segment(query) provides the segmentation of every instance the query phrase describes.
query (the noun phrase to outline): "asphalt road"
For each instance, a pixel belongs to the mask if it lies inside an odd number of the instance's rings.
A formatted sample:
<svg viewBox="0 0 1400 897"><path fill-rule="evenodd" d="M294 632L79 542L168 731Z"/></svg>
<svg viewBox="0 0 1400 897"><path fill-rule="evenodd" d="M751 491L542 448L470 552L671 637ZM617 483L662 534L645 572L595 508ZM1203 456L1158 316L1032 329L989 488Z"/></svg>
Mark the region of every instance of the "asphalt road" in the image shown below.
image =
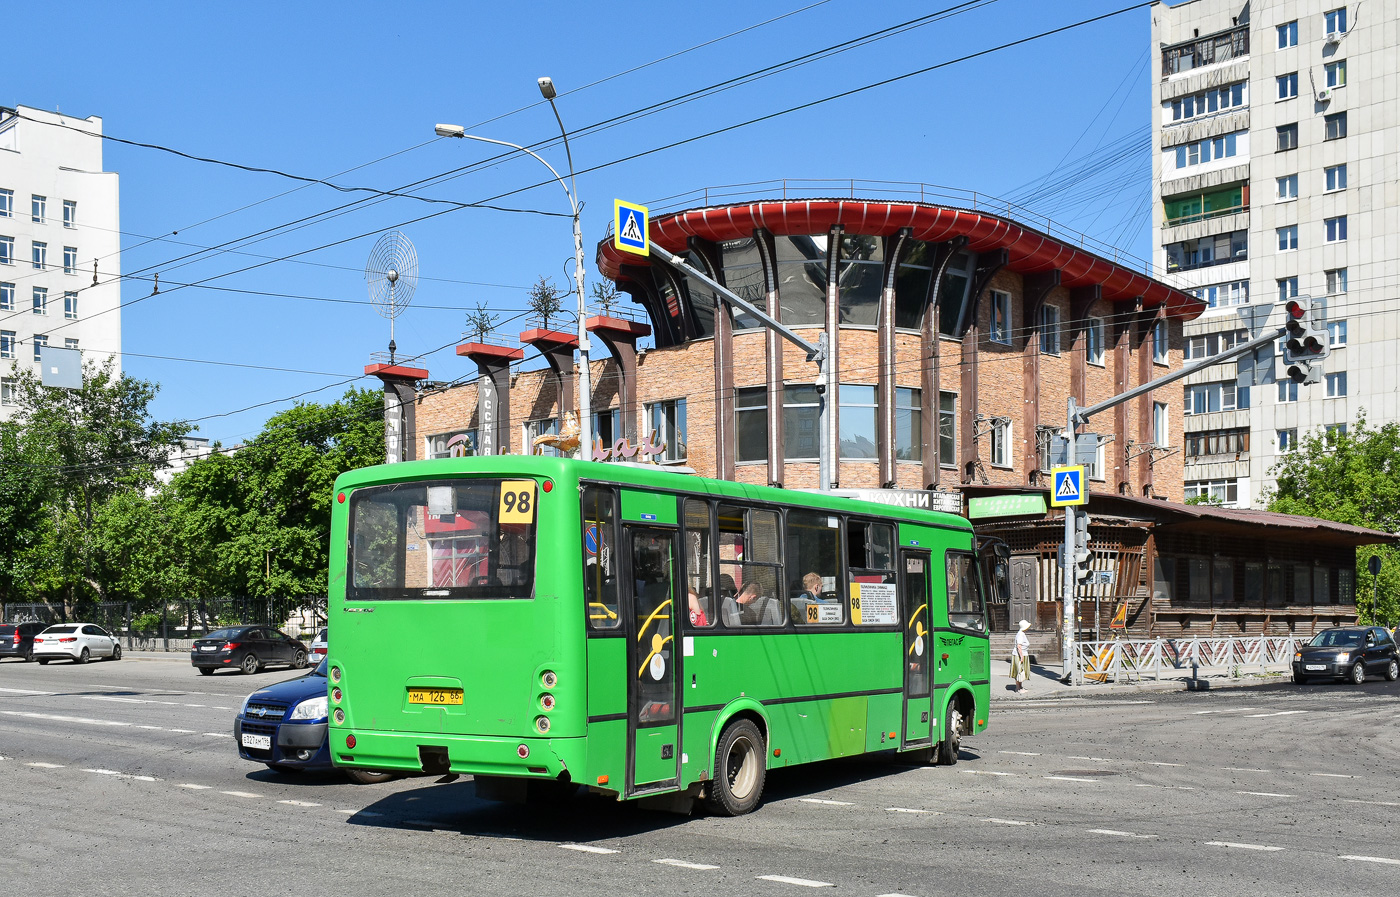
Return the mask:
<svg viewBox="0 0 1400 897"><path fill-rule="evenodd" d="M360 787L337 776L283 776L238 759L231 738L232 715L247 692L295 672L198 677L184 658L128 656L120 662L84 665L0 663L0 883L21 894L221 894L235 893L426 894L792 894L826 886L857 895L1081 895L1171 892L1198 895L1371 894L1392 890L1400 871L1397 832L1400 684L1263 686L1196 693L1105 694L996 704L988 733L965 741L960 764L951 768L901 766L880 757L771 773L764 803L754 815L736 819L654 813L590 796L553 807L513 807L476 800L470 779L441 784L428 777Z"/></svg>

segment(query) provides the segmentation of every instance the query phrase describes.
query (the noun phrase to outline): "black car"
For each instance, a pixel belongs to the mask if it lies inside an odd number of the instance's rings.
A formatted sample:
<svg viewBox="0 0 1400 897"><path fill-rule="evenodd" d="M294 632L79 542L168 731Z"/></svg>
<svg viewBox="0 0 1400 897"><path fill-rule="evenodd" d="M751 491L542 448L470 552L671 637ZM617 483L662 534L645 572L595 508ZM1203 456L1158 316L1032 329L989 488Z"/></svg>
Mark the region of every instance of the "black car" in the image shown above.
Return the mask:
<svg viewBox="0 0 1400 897"><path fill-rule="evenodd" d="M1383 627L1350 626L1333 628L1322 631L1296 652L1293 661L1293 681L1301 683L1315 677L1347 679L1356 684L1362 684L1368 675L1382 675L1389 681L1400 679L1400 655L1391 634Z"/></svg>
<svg viewBox="0 0 1400 897"><path fill-rule="evenodd" d="M33 638L45 629L47 624L35 622L0 624L0 657L21 657L26 663L34 660Z"/></svg>
<svg viewBox="0 0 1400 897"><path fill-rule="evenodd" d="M307 666L308 651L304 644L271 627L254 625L225 628L195 640L191 648L191 664L204 675L212 675L217 669L237 669L246 674L255 673L270 665L285 665L297 670Z"/></svg>

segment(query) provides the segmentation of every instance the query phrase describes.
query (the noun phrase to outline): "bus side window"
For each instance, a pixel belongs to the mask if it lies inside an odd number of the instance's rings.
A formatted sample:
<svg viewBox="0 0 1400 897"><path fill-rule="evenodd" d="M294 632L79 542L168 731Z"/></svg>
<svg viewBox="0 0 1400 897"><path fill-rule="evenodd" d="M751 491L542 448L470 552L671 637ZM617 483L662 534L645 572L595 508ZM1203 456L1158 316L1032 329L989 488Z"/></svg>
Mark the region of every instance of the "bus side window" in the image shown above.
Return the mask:
<svg viewBox="0 0 1400 897"><path fill-rule="evenodd" d="M840 518L825 512L789 510L786 522L786 572L793 622L798 625L839 625L845 622L845 591L837 589L840 555Z"/></svg>
<svg viewBox="0 0 1400 897"><path fill-rule="evenodd" d="M705 629L713 627L717 618L718 602L713 580L714 576L713 555L711 549L710 508L708 502L688 498L684 503L684 520L683 551L687 597L686 612L691 629Z"/></svg>
<svg viewBox="0 0 1400 897"><path fill-rule="evenodd" d="M769 627L784 625L784 603L779 587L779 531L777 513L772 511L721 504L717 506L718 617L726 628Z"/></svg>
<svg viewBox="0 0 1400 897"><path fill-rule="evenodd" d="M847 590L852 602L852 622L859 626L892 624L899 622L899 613L893 555L894 527L890 524L850 519L847 523Z"/></svg>
<svg viewBox="0 0 1400 897"><path fill-rule="evenodd" d="M982 586L974 556L970 553L949 551L947 555L947 593L949 622L951 626L978 631L985 631L985 618Z"/></svg>
<svg viewBox="0 0 1400 897"><path fill-rule="evenodd" d="M582 514L584 558L584 590L589 628L596 630L615 630L621 625L618 602L616 500L615 490L601 487L591 486L585 488L582 498Z"/></svg>

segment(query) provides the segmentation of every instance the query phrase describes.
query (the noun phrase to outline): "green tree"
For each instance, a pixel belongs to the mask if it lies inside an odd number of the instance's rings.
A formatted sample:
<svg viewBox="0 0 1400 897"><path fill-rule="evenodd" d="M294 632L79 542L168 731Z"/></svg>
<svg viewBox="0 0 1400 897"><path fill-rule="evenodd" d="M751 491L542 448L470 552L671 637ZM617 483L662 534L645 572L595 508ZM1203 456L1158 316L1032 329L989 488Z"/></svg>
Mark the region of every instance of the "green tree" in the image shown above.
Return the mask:
<svg viewBox="0 0 1400 897"><path fill-rule="evenodd" d="M1287 454L1271 471L1278 483L1266 496L1269 511L1305 515L1395 533L1400 530L1400 424L1389 422L1377 428L1369 425L1362 410L1354 426L1343 432L1339 429L1305 435L1296 451ZM1364 621L1385 624L1400 622L1400 553L1393 544L1359 548L1356 583L1358 612ZM1382 571L1374 582L1365 565L1372 554L1382 557ZM1373 587L1377 596L1373 605Z"/></svg>
<svg viewBox="0 0 1400 897"><path fill-rule="evenodd" d="M562 291L542 275L530 290L527 300L527 304L531 311L541 319L543 328L548 330L550 318L558 314L562 308Z"/></svg>

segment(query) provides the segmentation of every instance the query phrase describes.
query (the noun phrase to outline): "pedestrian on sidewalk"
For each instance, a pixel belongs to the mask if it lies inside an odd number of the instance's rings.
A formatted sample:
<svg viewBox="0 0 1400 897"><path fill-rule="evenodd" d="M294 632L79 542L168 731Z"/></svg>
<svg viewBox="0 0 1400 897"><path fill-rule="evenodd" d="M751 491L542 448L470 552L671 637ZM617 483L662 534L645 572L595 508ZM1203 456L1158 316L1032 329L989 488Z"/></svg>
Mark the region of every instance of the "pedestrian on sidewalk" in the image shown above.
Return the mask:
<svg viewBox="0 0 1400 897"><path fill-rule="evenodd" d="M1021 620L1018 625L1019 630L1015 638L1013 653L1011 660L1011 677L1016 683L1015 693L1023 693L1027 691L1024 684L1029 678L1029 640L1026 634L1031 624L1025 620Z"/></svg>

